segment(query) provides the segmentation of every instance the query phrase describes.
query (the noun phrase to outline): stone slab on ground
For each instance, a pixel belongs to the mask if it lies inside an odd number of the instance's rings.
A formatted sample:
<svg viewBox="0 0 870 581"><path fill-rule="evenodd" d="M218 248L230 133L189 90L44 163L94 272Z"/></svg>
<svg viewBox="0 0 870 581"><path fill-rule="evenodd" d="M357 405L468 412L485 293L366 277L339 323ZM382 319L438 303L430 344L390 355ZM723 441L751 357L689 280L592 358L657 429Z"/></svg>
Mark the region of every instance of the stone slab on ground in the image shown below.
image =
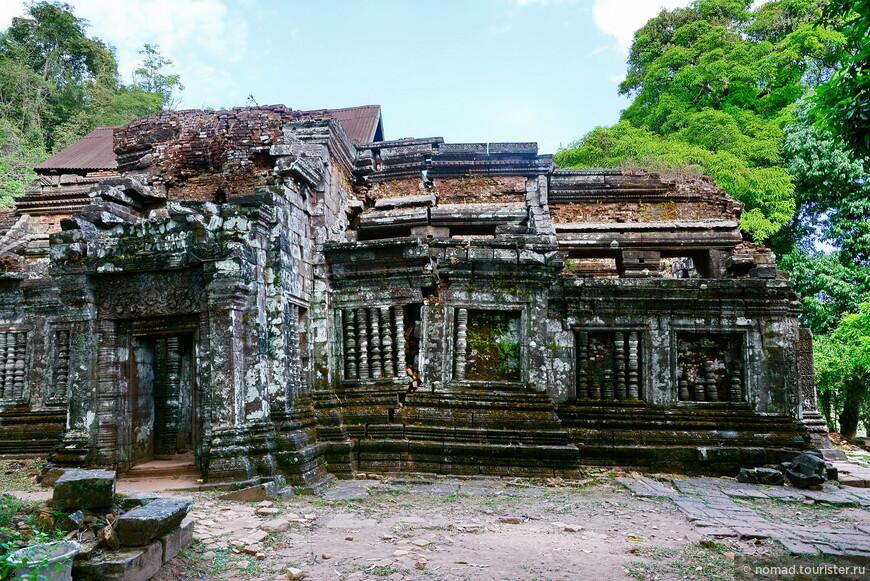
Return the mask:
<svg viewBox="0 0 870 581"><path fill-rule="evenodd" d="M100 557L81 563L74 563L73 572L75 579L83 581L147 581L158 573L163 563L162 555L163 551L160 541L154 541L145 547L125 549L119 551L107 552L102 553Z"/></svg>
<svg viewBox="0 0 870 581"><path fill-rule="evenodd" d="M192 503L190 499L161 498L143 506L134 509L121 516L115 524L115 529L122 546L142 546L174 529L182 522Z"/></svg>
<svg viewBox="0 0 870 581"><path fill-rule="evenodd" d="M66 471L57 480L54 485L53 500L54 505L58 510L65 511L84 509L92 510L111 507L114 501L116 478L116 472L107 470L98 470L71 469Z"/></svg>
<svg viewBox="0 0 870 581"><path fill-rule="evenodd" d="M162 558L164 563L172 559L191 544L193 540L194 528L196 520L191 515L187 515L176 529L164 535L159 539L162 549Z"/></svg>
<svg viewBox="0 0 870 581"><path fill-rule="evenodd" d="M278 497L279 487L274 481L248 487L221 495L218 499L239 502L260 502L266 500L275 501Z"/></svg>

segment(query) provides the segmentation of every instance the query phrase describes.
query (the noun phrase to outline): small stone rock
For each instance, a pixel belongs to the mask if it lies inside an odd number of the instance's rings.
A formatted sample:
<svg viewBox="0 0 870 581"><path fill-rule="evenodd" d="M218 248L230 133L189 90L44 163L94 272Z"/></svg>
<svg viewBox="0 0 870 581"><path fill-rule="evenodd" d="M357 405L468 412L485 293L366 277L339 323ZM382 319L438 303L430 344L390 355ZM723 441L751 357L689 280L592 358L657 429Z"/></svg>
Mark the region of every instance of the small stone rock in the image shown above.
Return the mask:
<svg viewBox="0 0 870 581"><path fill-rule="evenodd" d="M773 468L758 467L755 470L759 484L774 485L782 485L784 482L784 477L781 471Z"/></svg>
<svg viewBox="0 0 870 581"><path fill-rule="evenodd" d="M304 514L304 518L307 520L316 520L316 514L310 513L306 513L308 514Z"/></svg>
<svg viewBox="0 0 870 581"><path fill-rule="evenodd" d="M263 508L259 508L255 511L258 516L274 516L280 513L280 509L276 508L265 507Z"/></svg>
<svg viewBox="0 0 870 581"><path fill-rule="evenodd" d="M387 578L388 581L401 581L405 578L403 574L397 572L390 575Z"/></svg>
<svg viewBox="0 0 870 581"><path fill-rule="evenodd" d="M104 526L100 532L99 540L99 544L109 550L114 551L119 550L121 543L112 526Z"/></svg>
<svg viewBox="0 0 870 581"><path fill-rule="evenodd" d="M563 528L564 532L575 533L584 530L584 527L576 525L567 525Z"/></svg>
<svg viewBox="0 0 870 581"><path fill-rule="evenodd" d="M254 556L255 559L259 561L261 561L265 560L266 556L263 552L256 552Z"/></svg>
<svg viewBox="0 0 870 581"><path fill-rule="evenodd" d="M260 529L270 534L275 534L287 531L290 527L290 523L287 519L277 518L266 521L259 526Z"/></svg>
<svg viewBox="0 0 870 581"><path fill-rule="evenodd" d="M751 468L740 468L739 472L736 478L738 482L745 483L757 484L759 482L757 473L755 469Z"/></svg>
<svg viewBox="0 0 870 581"><path fill-rule="evenodd" d="M356 475L356 479L361 480L365 480L367 477L368 476L364 473L357 473Z"/></svg>
<svg viewBox="0 0 870 581"><path fill-rule="evenodd" d="M394 557L401 557L409 554L411 552L410 551L402 549L397 549L393 554Z"/></svg>
<svg viewBox="0 0 870 581"><path fill-rule="evenodd" d="M305 574L302 570L292 567L287 569L286 578L290 581L299 581L305 578Z"/></svg>
<svg viewBox="0 0 870 581"><path fill-rule="evenodd" d="M427 546L431 544L431 541L423 539L416 539L410 542L412 543L412 544L419 547L423 547Z"/></svg>
<svg viewBox="0 0 870 581"><path fill-rule="evenodd" d="M326 560L327 560L331 559L331 555L327 553L323 553L322 555L321 553L321 559Z"/></svg>
<svg viewBox="0 0 870 581"><path fill-rule="evenodd" d="M85 515L80 509L67 515L61 519L57 526L60 531L67 532L78 531L85 522Z"/></svg>
<svg viewBox="0 0 870 581"><path fill-rule="evenodd" d="M261 508L268 508L274 506L274 503L271 501L265 500L260 502L257 506Z"/></svg>
<svg viewBox="0 0 870 581"><path fill-rule="evenodd" d="M351 535L352 536L347 536L346 535L345 540L350 541L354 541L354 537Z"/></svg>
<svg viewBox="0 0 870 581"><path fill-rule="evenodd" d="M500 517L499 522L506 524L521 524L524 520L520 517Z"/></svg>

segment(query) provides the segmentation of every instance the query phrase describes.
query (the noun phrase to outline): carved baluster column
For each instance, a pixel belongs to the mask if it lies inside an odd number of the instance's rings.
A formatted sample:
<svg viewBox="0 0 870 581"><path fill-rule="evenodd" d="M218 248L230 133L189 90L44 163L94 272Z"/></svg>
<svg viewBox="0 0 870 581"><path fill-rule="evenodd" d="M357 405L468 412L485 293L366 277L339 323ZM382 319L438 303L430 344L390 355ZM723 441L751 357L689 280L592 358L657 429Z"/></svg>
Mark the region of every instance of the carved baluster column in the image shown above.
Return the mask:
<svg viewBox="0 0 870 581"><path fill-rule="evenodd" d="M465 379L467 348L467 320L468 318L467 309L459 309L457 313L457 331L454 378L461 381Z"/></svg>
<svg viewBox="0 0 870 581"><path fill-rule="evenodd" d="M639 337L637 332L630 332L629 336L628 357L628 399L636 400L640 398L639 381Z"/></svg>
<svg viewBox="0 0 870 581"><path fill-rule="evenodd" d="M53 388L51 389L50 398L58 398L65 399L67 390L69 375L70 343L70 336L68 330L59 330L56 335L57 355L57 366Z"/></svg>
<svg viewBox="0 0 870 581"><path fill-rule="evenodd" d="M369 312L371 327L371 362L372 378L379 379L382 375L382 353L379 316L380 312L378 308L371 308Z"/></svg>
<svg viewBox="0 0 870 581"><path fill-rule="evenodd" d="M356 359L357 355L355 331L356 324L355 319L356 311L349 309L344 309L342 313L345 335L345 379L353 380L358 378Z"/></svg>
<svg viewBox="0 0 870 581"><path fill-rule="evenodd" d="M624 400L626 397L626 378L625 374L626 366L626 356L624 342L624 333L620 332L616 332L614 342L615 378L615 396L617 400Z"/></svg>
<svg viewBox="0 0 870 581"><path fill-rule="evenodd" d="M742 367L740 361L734 361L733 370L731 378L730 393L730 398L732 402L739 402L743 400L742 387Z"/></svg>
<svg viewBox="0 0 870 581"><path fill-rule="evenodd" d="M17 400L23 399L24 395L25 360L26 338L26 333L16 333L16 345L14 369L13 390L13 398Z"/></svg>
<svg viewBox="0 0 870 581"><path fill-rule="evenodd" d="M369 367L368 345L367 314L367 310L363 308L357 310L357 325L359 357L359 380L368 380L370 376Z"/></svg>
<svg viewBox="0 0 870 581"><path fill-rule="evenodd" d="M706 401L714 402L718 400L715 378L714 365L714 361L704 361L704 380Z"/></svg>
<svg viewBox="0 0 870 581"><path fill-rule="evenodd" d="M5 357L4 389L5 397L10 399L14 398L14 391L13 387L14 379L14 373L16 353L16 333L6 333L6 348Z"/></svg>
<svg viewBox="0 0 870 581"><path fill-rule="evenodd" d="M691 399L689 392L688 382L684 373L680 378L678 382L678 396L680 401L686 401Z"/></svg>
<svg viewBox="0 0 870 581"><path fill-rule="evenodd" d="M577 340L576 354L577 364L576 395L578 399L586 399L589 397L588 372L588 331L578 331L576 336Z"/></svg>
<svg viewBox="0 0 870 581"><path fill-rule="evenodd" d="M385 306L380 309L381 332L383 357L383 373L384 377L395 377L395 372L393 358L393 346L391 316L390 307Z"/></svg>
<svg viewBox="0 0 870 581"><path fill-rule="evenodd" d="M6 358L7 334L3 332L0 332L0 399L6 399L11 398L11 388L8 392L5 387L6 381Z"/></svg>
<svg viewBox="0 0 870 581"><path fill-rule="evenodd" d="M404 325L404 311L402 306L393 307L395 319L396 358L396 372L398 377L404 378L406 374L405 334Z"/></svg>

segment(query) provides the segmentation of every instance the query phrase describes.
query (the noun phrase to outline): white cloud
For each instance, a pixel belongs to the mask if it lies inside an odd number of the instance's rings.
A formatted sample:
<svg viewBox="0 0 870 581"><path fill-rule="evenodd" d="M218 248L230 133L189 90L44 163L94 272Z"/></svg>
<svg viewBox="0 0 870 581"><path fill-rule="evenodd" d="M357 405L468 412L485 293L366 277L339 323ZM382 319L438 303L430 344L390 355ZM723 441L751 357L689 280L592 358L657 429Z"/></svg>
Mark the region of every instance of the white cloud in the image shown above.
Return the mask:
<svg viewBox="0 0 870 581"><path fill-rule="evenodd" d="M600 54L604 52L609 48L610 48L609 45L602 45L597 47L585 55L585 58L587 58Z"/></svg>
<svg viewBox="0 0 870 581"><path fill-rule="evenodd" d="M670 9L687 6L691 0L595 0L592 10L593 20L596 26L603 32L616 38L618 49L625 53L629 51L635 31L641 27L651 18L657 15L663 9ZM546 3L547 0L536 0L540 2ZM520 0L531 2L535 0Z"/></svg>
<svg viewBox="0 0 870 581"><path fill-rule="evenodd" d="M126 0L122 2L111 0L68 0L73 4L76 14L92 23L89 33L116 47L120 72L127 74L134 69L140 60L138 52L145 43L157 44L162 55L176 62L178 71L183 79L191 75L185 73L183 65L192 53L202 52L210 55L214 61L238 59L246 44L248 34L244 24L230 22L226 5L220 0Z"/></svg>
<svg viewBox="0 0 870 581"><path fill-rule="evenodd" d="M25 0L3 0L0 4L0 30L4 30L8 28L14 17L22 16L25 12Z"/></svg>

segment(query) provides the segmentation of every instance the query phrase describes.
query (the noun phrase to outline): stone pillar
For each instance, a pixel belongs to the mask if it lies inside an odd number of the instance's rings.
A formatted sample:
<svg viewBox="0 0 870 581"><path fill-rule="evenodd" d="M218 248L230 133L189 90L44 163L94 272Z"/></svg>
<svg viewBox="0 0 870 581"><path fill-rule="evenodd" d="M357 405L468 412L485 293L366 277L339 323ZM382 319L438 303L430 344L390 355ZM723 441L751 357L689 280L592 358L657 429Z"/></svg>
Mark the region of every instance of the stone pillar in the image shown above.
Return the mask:
<svg viewBox="0 0 870 581"><path fill-rule="evenodd" d="M394 366L393 353L393 346L391 316L390 306L382 306L380 310L381 336L383 365L383 376L389 378L395 377L396 374Z"/></svg>
<svg viewBox="0 0 870 581"><path fill-rule="evenodd" d="M382 351L380 329L380 310L377 308L371 308L369 311L369 317L371 325L371 370L372 378L379 379L382 377L382 362L381 357Z"/></svg>
<svg viewBox="0 0 870 581"><path fill-rule="evenodd" d="M357 379L358 375L357 368L356 327L356 314L354 310L350 309L343 309L342 314L345 335L344 340L344 359L345 363L344 370L344 378L350 380Z"/></svg>
<svg viewBox="0 0 870 581"><path fill-rule="evenodd" d="M639 379L639 337L638 332L634 331L629 333L628 347L628 391L627 395L629 399L636 400L640 398Z"/></svg>
<svg viewBox="0 0 870 581"><path fill-rule="evenodd" d="M576 352L577 368L576 391L576 397L579 399L588 399L589 395L588 376L588 331L577 331L576 336L577 343Z"/></svg>
<svg viewBox="0 0 870 581"><path fill-rule="evenodd" d="M396 362L397 376L403 378L406 376L406 364L405 341L404 316L404 310L402 306L395 306L393 309L395 318Z"/></svg>
<svg viewBox="0 0 870 581"><path fill-rule="evenodd" d="M455 352L455 358L454 379L460 381L465 379L467 348L467 326L468 316L467 309L458 309L457 314L457 334Z"/></svg>
<svg viewBox="0 0 870 581"><path fill-rule="evenodd" d="M360 380L368 380L370 376L369 367L369 349L367 325L367 310L363 308L357 310L357 328L358 338L357 342L359 354L359 371L358 375Z"/></svg>
<svg viewBox="0 0 870 581"><path fill-rule="evenodd" d="M626 377L625 373L626 367L626 362L624 340L624 334L621 332L616 332L614 342L615 378L615 393L610 393L610 398L614 397L618 400L624 400L626 397Z"/></svg>

